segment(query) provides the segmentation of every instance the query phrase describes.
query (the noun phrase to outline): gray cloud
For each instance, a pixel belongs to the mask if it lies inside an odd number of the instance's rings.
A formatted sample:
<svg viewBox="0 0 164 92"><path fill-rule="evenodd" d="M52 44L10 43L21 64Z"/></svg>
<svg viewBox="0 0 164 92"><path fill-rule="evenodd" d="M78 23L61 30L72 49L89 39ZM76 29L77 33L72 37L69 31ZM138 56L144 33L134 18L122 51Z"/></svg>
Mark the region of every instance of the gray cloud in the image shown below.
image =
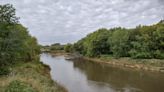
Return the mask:
<svg viewBox="0 0 164 92"><path fill-rule="evenodd" d="M66 43L70 42L74 42L80 39L85 36L89 33L94 31L99 28L106 27L104 28L109 28L118 26L129 27L134 27L140 24L149 25L153 23L157 22L162 19L164 19L164 0L0 0L0 4L10 3L14 5L16 7L17 11L17 15L21 17L21 23L28 27L30 33L34 36L38 38L40 44L50 44L55 42Z"/></svg>

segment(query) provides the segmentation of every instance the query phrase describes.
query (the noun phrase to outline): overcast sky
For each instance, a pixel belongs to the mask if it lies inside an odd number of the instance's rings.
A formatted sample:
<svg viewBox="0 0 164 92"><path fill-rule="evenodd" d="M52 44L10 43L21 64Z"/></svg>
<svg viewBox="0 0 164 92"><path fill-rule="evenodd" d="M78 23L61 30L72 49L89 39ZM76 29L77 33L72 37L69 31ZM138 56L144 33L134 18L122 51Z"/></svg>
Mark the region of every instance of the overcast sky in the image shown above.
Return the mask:
<svg viewBox="0 0 164 92"><path fill-rule="evenodd" d="M0 4L10 3L13 4L16 9L17 15L21 18L20 21L23 25L27 27L31 34L37 38L40 44L49 44L58 42L63 43L70 43L75 42L83 37L99 28L108 28L120 26L125 27L134 27L140 24L147 25L149 25L157 22L162 19L164 19L164 0L0 0Z"/></svg>

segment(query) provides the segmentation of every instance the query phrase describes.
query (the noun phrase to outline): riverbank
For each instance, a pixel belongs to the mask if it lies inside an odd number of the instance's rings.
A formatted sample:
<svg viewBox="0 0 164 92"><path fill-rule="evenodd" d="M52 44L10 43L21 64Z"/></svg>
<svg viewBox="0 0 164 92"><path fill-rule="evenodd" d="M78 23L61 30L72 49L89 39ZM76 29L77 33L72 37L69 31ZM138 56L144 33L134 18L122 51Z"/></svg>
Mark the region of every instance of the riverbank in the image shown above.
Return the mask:
<svg viewBox="0 0 164 92"><path fill-rule="evenodd" d="M50 76L50 68L46 65L43 64L39 62L30 62L26 63L23 63L17 64L13 66L12 65L11 71L9 75L1 76L0 77L0 92L67 92L65 88L63 87L62 87L52 80Z"/></svg>
<svg viewBox="0 0 164 92"><path fill-rule="evenodd" d="M41 61L45 64L49 65L51 68L51 77L67 88L69 92L112 92L126 91L133 92L160 92L164 90L163 85L164 87L164 73L156 72L152 72L139 70L137 71L134 69L120 67L116 67L109 64L100 63L84 60L82 58L78 58L74 60L70 59L71 60L67 60L63 55L61 56L53 56L49 53L42 53L41 56Z"/></svg>
<svg viewBox="0 0 164 92"><path fill-rule="evenodd" d="M106 55L102 55L102 56L98 58L99 57L95 58L87 57L83 56L79 58L81 58L89 61L99 62L97 63L103 63L115 66L116 67L129 68L137 70L142 70L156 72L163 72L164 74L164 60L160 59L133 59L129 57L115 58L111 56ZM48 53L50 53L54 56L58 56L62 55L67 57L71 57L71 58L75 55L71 53L65 53L64 51L60 52L61 51L56 52L52 51L50 52Z"/></svg>
<svg viewBox="0 0 164 92"><path fill-rule="evenodd" d="M42 52L45 53L49 53L53 56L67 56L72 55L72 53L68 53L63 50L51 50L53 51Z"/></svg>
<svg viewBox="0 0 164 92"><path fill-rule="evenodd" d="M118 58L118 59L111 57L105 57L95 58L85 57L81 57L84 59L90 61L101 63L110 64L108 65L113 65L113 66L121 68L121 67L124 68L129 68L137 70L142 70L156 72L163 72L164 74L164 60L156 59L133 59L128 57Z"/></svg>

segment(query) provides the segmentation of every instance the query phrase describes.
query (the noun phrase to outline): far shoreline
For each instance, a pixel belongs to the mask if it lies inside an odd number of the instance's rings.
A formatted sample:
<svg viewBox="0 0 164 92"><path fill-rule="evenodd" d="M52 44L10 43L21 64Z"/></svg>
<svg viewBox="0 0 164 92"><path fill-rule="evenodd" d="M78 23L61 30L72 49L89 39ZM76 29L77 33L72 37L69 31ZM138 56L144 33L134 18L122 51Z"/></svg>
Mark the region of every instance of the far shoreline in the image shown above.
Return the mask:
<svg viewBox="0 0 164 92"><path fill-rule="evenodd" d="M92 57L81 56L80 58L79 56L78 59L82 59L93 62L102 63L111 65L115 67L124 68L128 68L136 70L140 70L141 72L141 70L153 72L157 72L164 73L164 66L161 66L160 67L158 63L160 62L160 64L162 63L164 65L164 60L160 59L134 59L127 57L118 58L118 59L111 57L113 58L108 59L104 58ZM67 58L71 60L76 59L77 59L77 57L75 57L73 53L67 53L63 51L59 52L61 51L50 51L46 53L49 53L54 56L65 56L66 58L67 60ZM71 58L68 58L69 57Z"/></svg>
<svg viewBox="0 0 164 92"><path fill-rule="evenodd" d="M114 59L106 60L98 58L83 57L84 60L86 60L94 62L107 64L111 65L115 67L124 68L128 68L141 71L142 70L152 72L157 72L164 73L164 67L155 66L147 64L148 63L152 61L151 60L150 58L148 61L145 62L148 62L144 64L145 63L142 63L138 60L137 59L125 58ZM145 60L146 59L139 59L141 60Z"/></svg>

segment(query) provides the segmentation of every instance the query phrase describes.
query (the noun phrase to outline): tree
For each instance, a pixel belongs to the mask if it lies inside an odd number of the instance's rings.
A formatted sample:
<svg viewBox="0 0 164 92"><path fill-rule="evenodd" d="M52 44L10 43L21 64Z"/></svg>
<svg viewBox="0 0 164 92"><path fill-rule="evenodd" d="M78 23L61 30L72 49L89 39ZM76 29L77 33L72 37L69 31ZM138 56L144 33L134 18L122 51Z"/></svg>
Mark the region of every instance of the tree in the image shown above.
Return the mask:
<svg viewBox="0 0 164 92"><path fill-rule="evenodd" d="M67 52L73 52L73 45L68 43L69 44L65 45L64 49L66 53Z"/></svg>
<svg viewBox="0 0 164 92"><path fill-rule="evenodd" d="M18 23L19 22L19 18L17 16L16 18L15 8L10 4L6 4L4 5L0 5L0 23L9 23L13 24L14 23Z"/></svg>
<svg viewBox="0 0 164 92"><path fill-rule="evenodd" d="M157 28L157 29L154 33L155 38L155 42L154 46L156 46L154 54L155 59L156 58L160 58L160 59L164 58L164 25L162 26Z"/></svg>
<svg viewBox="0 0 164 92"><path fill-rule="evenodd" d="M80 40L76 43L73 45L73 47L75 51L76 52L81 53L79 54L85 55L86 51L83 44L85 39L82 39Z"/></svg>
<svg viewBox="0 0 164 92"><path fill-rule="evenodd" d="M164 57L164 24L163 20L158 23L150 26L142 26L140 25L135 28L129 29L119 27L110 29L108 30L104 28L102 29L100 29L88 35L84 38L80 40L76 43L73 46L74 49L81 54L86 55L84 56L96 57L100 56L103 54L113 54L113 56L118 57L125 57L129 56L133 58L156 58L163 59Z"/></svg>
<svg viewBox="0 0 164 92"><path fill-rule="evenodd" d="M62 45L59 43L55 43L50 46L50 50L64 50L64 45Z"/></svg>
<svg viewBox="0 0 164 92"><path fill-rule="evenodd" d="M113 53L114 56L117 57L121 57L128 56L129 44L129 31L128 30L123 28L121 28L117 29L117 30L113 32L112 37L110 39L111 45L111 49Z"/></svg>
<svg viewBox="0 0 164 92"><path fill-rule="evenodd" d="M34 61L38 60L39 52L40 54L40 49L38 44L36 38L33 37L28 33L27 28L26 29L23 25L19 24L18 23L17 17L15 15L15 9L11 6L13 5L6 4L8 5L0 5L0 75L4 70L5 69L9 66L16 63L20 62L29 61Z"/></svg>
<svg viewBox="0 0 164 92"><path fill-rule="evenodd" d="M108 30L104 28L103 28L101 29L100 29L95 32L88 35L87 36L87 37L79 41L75 44L74 45L75 49L76 47L75 51L76 50L83 54L84 55L93 57L96 56L100 56L102 54L109 54L111 52L110 49L110 44L108 44L108 36L110 36L111 32Z"/></svg>

